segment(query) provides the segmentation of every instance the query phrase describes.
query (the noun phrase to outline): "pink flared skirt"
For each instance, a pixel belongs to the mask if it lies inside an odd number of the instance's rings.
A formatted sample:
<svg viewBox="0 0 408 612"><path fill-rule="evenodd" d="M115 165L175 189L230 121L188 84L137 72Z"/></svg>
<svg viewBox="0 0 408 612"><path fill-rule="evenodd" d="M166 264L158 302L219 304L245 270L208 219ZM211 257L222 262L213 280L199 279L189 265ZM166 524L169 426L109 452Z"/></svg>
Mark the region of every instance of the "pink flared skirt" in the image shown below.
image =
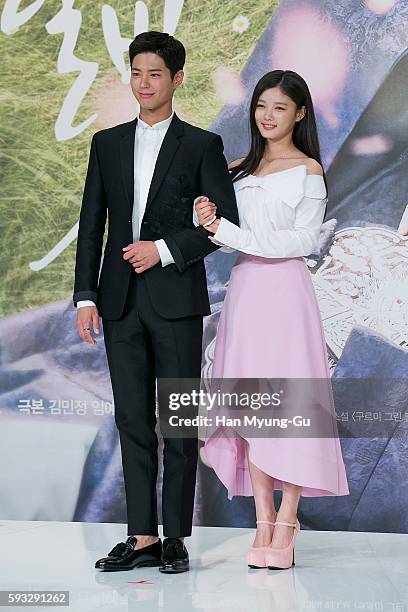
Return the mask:
<svg viewBox="0 0 408 612"><path fill-rule="evenodd" d="M309 270L303 258L268 259L241 253L232 269L228 288L218 324L212 374L213 379L270 378L290 378L329 379L328 358L320 312ZM207 461L226 488L229 500L234 496L252 496L253 492L249 469L249 461L275 479L274 488L282 491L282 481L302 486L301 495L307 497L348 495L349 491L340 444L337 434L332 437L245 437L236 431L221 426L214 429L205 441L204 452Z"/></svg>

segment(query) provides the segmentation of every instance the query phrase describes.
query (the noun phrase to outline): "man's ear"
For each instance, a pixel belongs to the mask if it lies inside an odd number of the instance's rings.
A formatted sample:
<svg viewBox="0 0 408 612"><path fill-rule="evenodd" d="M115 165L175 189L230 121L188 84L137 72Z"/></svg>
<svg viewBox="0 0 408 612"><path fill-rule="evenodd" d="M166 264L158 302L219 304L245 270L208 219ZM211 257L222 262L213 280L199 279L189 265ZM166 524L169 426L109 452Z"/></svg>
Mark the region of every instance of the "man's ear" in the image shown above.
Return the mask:
<svg viewBox="0 0 408 612"><path fill-rule="evenodd" d="M183 83L184 79L184 71L182 70L180 70L175 74L174 79L174 83L177 87L181 85Z"/></svg>

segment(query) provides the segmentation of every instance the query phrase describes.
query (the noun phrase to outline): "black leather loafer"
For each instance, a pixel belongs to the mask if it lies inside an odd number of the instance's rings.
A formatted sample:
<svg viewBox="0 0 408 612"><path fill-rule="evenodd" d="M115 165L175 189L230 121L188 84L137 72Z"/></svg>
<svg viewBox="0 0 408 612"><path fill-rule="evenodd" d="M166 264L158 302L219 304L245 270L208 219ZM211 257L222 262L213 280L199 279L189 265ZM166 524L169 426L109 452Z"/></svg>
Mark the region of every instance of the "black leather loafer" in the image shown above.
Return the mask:
<svg viewBox="0 0 408 612"><path fill-rule="evenodd" d="M137 550L133 549L137 542L137 538L133 536L129 536L125 542L118 543L108 554L108 556L100 559L95 563L95 568L107 571L114 571L129 570L138 567L152 567L160 565L162 550L162 543L160 539L156 542L152 544Z"/></svg>
<svg viewBox="0 0 408 612"><path fill-rule="evenodd" d="M186 548L183 542L177 538L166 538L163 542L163 548L162 552L161 563L159 567L159 571L165 573L177 573L184 572L189 570L189 556Z"/></svg>

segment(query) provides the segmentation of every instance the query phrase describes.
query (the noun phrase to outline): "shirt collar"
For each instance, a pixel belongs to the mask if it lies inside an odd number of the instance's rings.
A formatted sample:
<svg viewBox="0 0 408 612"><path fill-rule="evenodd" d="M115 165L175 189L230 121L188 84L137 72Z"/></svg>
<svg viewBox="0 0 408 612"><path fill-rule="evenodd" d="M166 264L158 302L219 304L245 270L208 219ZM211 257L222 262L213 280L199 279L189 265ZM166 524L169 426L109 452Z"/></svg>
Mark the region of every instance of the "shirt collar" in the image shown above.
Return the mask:
<svg viewBox="0 0 408 612"><path fill-rule="evenodd" d="M174 115L174 110L171 115L166 119L156 123L152 126L143 121L140 117L140 112L138 115L137 128L144 130L153 131L159 131L166 130L169 126L172 120Z"/></svg>

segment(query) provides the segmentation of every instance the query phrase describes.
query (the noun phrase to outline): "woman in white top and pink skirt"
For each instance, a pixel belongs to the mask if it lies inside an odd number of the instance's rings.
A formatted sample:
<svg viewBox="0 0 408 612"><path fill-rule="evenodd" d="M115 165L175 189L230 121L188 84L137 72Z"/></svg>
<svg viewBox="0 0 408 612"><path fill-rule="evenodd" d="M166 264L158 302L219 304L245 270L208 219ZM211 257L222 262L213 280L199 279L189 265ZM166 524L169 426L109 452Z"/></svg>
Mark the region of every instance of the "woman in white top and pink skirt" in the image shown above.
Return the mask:
<svg viewBox="0 0 408 612"><path fill-rule="evenodd" d="M304 258L317 249L327 201L326 179L322 168L315 117L309 89L303 78L293 71L275 70L264 75L255 87L250 107L251 148L247 156L230 164L240 218L240 228L224 218L213 220L217 207L205 197L195 203L196 222L206 227L210 239L240 252L232 271L218 326L212 373L213 379L278 378L330 379L326 346L320 313L310 273ZM300 527L296 514L300 497L337 496L350 494L336 426L334 437L249 437L227 434L223 427L217 427L206 440L204 448L206 459L226 488L229 500L235 495L254 496L257 524L255 539L248 553L248 566L259 568L282 569L294 566L294 543ZM283 491L279 511L275 509L274 488Z"/></svg>

